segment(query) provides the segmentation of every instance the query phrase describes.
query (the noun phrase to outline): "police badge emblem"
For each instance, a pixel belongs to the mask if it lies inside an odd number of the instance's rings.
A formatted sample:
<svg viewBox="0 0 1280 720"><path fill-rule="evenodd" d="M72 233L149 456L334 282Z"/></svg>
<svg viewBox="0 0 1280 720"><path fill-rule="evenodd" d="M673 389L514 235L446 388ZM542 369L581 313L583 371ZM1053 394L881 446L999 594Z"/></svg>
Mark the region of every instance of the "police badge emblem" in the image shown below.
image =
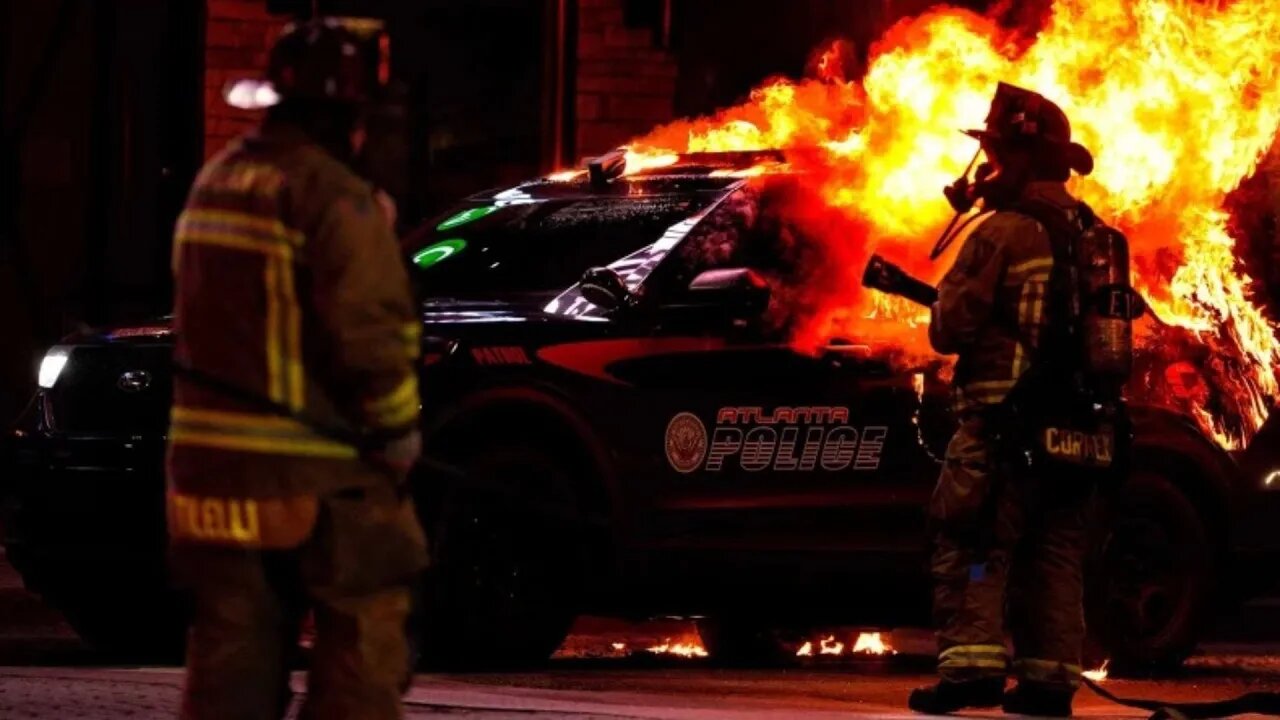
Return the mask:
<svg viewBox="0 0 1280 720"><path fill-rule="evenodd" d="M665 438L665 450L669 463L678 473L689 473L698 469L702 464L707 452L708 438L705 426L697 416L688 412L681 412L673 417L667 427Z"/></svg>

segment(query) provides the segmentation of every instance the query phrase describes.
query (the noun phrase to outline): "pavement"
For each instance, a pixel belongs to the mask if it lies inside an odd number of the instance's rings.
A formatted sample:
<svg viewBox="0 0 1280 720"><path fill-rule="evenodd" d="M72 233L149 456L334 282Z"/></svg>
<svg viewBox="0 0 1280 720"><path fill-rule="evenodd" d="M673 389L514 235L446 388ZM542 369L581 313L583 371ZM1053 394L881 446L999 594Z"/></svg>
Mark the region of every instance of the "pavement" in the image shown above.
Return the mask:
<svg viewBox="0 0 1280 720"><path fill-rule="evenodd" d="M845 655L797 658L785 666L747 670L719 669L712 658L672 654L672 647L699 645L692 624L675 618L633 623L605 618L583 618L554 659L541 672L416 676L406 696L407 718L457 717L475 720L570 718L681 720L783 720L793 718L920 718L903 709L909 689L929 682L928 632L899 629L885 636L899 653L882 657ZM113 665L82 645L56 613L22 590L20 582L0 556L0 720L148 720L176 717L182 681L182 668ZM1107 688L1123 696L1160 696L1169 700L1206 701L1258 690L1280 690L1280 637L1256 634L1210 645L1176 678L1159 681L1106 680ZM1078 716L1098 718L1143 718L1150 714L1117 707L1083 691L1075 703ZM300 672L293 677L296 692L305 693L305 676ZM999 712L983 712L968 717L999 717ZM289 716L297 717L297 700Z"/></svg>

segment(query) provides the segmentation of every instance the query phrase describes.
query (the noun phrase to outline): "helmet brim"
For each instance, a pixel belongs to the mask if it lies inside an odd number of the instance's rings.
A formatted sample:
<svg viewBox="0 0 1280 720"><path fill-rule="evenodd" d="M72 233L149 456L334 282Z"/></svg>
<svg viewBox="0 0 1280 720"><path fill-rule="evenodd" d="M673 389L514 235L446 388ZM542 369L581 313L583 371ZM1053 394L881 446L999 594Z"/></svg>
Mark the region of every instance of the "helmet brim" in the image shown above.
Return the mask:
<svg viewBox="0 0 1280 720"><path fill-rule="evenodd" d="M1065 156L1070 169L1081 175L1089 175L1094 168L1094 159L1092 155L1085 147L1075 142L1067 142L1065 146ZM968 129L960 131L968 136L978 140L999 140L1001 137L999 133L993 131L978 129Z"/></svg>

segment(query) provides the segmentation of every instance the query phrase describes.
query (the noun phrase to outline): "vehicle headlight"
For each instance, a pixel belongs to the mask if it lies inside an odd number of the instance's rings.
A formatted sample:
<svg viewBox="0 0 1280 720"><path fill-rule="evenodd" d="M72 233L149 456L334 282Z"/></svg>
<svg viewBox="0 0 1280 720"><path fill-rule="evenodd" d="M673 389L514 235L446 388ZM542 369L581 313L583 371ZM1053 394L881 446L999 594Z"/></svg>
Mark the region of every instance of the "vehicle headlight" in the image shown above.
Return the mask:
<svg viewBox="0 0 1280 720"><path fill-rule="evenodd" d="M38 383L41 388L48 389L52 388L63 371L69 359L69 349L62 347L54 347L47 352L41 362L38 375Z"/></svg>

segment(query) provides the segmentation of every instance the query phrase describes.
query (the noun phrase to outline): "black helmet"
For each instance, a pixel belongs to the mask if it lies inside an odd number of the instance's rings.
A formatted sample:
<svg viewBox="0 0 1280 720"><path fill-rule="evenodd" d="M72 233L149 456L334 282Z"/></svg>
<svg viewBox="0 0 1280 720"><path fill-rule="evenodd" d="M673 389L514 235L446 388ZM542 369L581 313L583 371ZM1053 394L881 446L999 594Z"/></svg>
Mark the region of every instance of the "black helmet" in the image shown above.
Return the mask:
<svg viewBox="0 0 1280 720"><path fill-rule="evenodd" d="M224 93L227 102L237 107L252 109L273 106L283 99L328 100L340 103L360 104L371 100L376 80L363 55L360 36L335 18L318 18L307 22L289 23L271 49L265 80L239 80L229 84Z"/></svg>
<svg viewBox="0 0 1280 720"><path fill-rule="evenodd" d="M1081 145L1071 141L1071 129L1069 120L1061 108L1038 93L1000 81L986 120L986 129L963 131L980 140L988 140L1061 153L1069 168L1083 175L1090 174L1094 165L1093 156Z"/></svg>

